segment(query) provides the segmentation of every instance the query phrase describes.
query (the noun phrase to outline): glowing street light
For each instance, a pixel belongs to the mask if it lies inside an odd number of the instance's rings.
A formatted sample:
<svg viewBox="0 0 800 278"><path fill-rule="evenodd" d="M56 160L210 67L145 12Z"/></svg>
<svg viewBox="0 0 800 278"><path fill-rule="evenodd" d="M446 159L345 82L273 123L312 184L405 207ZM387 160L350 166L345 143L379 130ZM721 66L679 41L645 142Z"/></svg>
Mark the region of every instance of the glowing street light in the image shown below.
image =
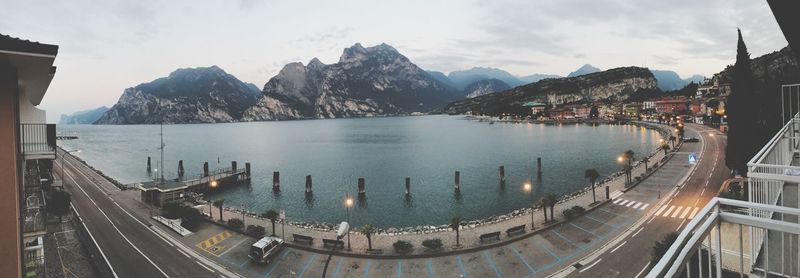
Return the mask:
<svg viewBox="0 0 800 278"><path fill-rule="evenodd" d="M624 160L625 159L621 156L619 156L618 155L617 160L618 163L622 163ZM661 139L662 141L664 140L662 139Z"/></svg>
<svg viewBox="0 0 800 278"><path fill-rule="evenodd" d="M531 183L530 182L526 182L523 186L523 190L525 193L529 193L531 196L531 231L532 233L535 228L534 213L534 200L533 187Z"/></svg>
<svg viewBox="0 0 800 278"><path fill-rule="evenodd" d="M216 180L212 180L209 184L211 188L216 188L218 186L218 182Z"/></svg>
<svg viewBox="0 0 800 278"><path fill-rule="evenodd" d="M349 209L353 206L354 202L353 198L349 196L349 194L348 193L345 197L344 203L346 210L346 215L347 223L350 223L349 216ZM348 246L348 250L351 250L350 234L348 231L347 236Z"/></svg>

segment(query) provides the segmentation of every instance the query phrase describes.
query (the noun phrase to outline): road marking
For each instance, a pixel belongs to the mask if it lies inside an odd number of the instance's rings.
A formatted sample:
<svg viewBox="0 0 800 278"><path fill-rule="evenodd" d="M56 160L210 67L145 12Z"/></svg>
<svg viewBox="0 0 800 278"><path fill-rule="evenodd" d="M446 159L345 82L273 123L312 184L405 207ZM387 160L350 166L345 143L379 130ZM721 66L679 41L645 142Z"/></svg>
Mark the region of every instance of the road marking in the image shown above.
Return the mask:
<svg viewBox="0 0 800 278"><path fill-rule="evenodd" d="M495 271L496 275L496 277L501 278L502 276L501 272L498 270L495 264L491 258L490 257L488 251L483 251L483 254L485 259L489 264L491 268Z"/></svg>
<svg viewBox="0 0 800 278"><path fill-rule="evenodd" d="M570 222L571 223L567 223L570 224L572 226L577 228L581 230L594 236L596 236L595 234L585 229L574 224Z"/></svg>
<svg viewBox="0 0 800 278"><path fill-rule="evenodd" d="M672 212L675 208L674 204L673 206L670 206L668 210L665 210L667 211L663 214L661 216L665 217L669 215L671 211Z"/></svg>
<svg viewBox="0 0 800 278"><path fill-rule="evenodd" d="M582 250L586 248L575 243L571 240L567 238L553 229L552 232L569 243L570 244Z"/></svg>
<svg viewBox="0 0 800 278"><path fill-rule="evenodd" d="M585 267L583 267L580 271L579 269L579 273L581 273L589 269L597 264L601 261L602 261L602 257L601 259L599 259L593 263Z"/></svg>
<svg viewBox="0 0 800 278"><path fill-rule="evenodd" d="M197 261L194 262L196 263L204 268L209 271L213 273L216 272L203 264Z"/></svg>
<svg viewBox="0 0 800 278"><path fill-rule="evenodd" d="M627 203L631 201L628 200L623 200L622 202L618 203L618 205L623 206L627 204Z"/></svg>
<svg viewBox="0 0 800 278"><path fill-rule="evenodd" d="M645 270L650 266L650 262L648 262L640 271L634 278L638 278L643 273L644 273Z"/></svg>
<svg viewBox="0 0 800 278"><path fill-rule="evenodd" d="M645 204L644 203L638 202L634 207L633 205L633 209L637 209L641 206Z"/></svg>
<svg viewBox="0 0 800 278"><path fill-rule="evenodd" d="M468 277L467 272L466 272L462 261L460 256L456 256L456 261L459 268L462 274L462 277Z"/></svg>
<svg viewBox="0 0 800 278"><path fill-rule="evenodd" d="M537 246L538 246L545 250L548 254L556 259L556 263L561 261L561 258L558 256L548 248L544 245L543 245L539 242L535 242Z"/></svg>
<svg viewBox="0 0 800 278"><path fill-rule="evenodd" d="M269 278L271 273L277 268L277 264L273 264L272 268L265 274L264 278ZM280 259L283 260L289 253L289 251L284 251L283 254ZM335 278L335 275L334 276Z"/></svg>
<svg viewBox="0 0 800 278"><path fill-rule="evenodd" d="M615 199L620 196L623 195L623 192L619 190L617 190L613 192L610 196L612 199Z"/></svg>
<svg viewBox="0 0 800 278"><path fill-rule="evenodd" d="M116 278L118 278L118 276L114 270L111 264L95 239L93 235L88 228L83 220L81 220L81 216L71 203L70 206L72 209L76 214L76 215L94 243L106 263L111 271L113 276ZM62 180L63 182L63 178L62 176Z"/></svg>
<svg viewBox="0 0 800 278"><path fill-rule="evenodd" d="M618 204L623 201L625 200L622 199L617 199L613 201L614 204Z"/></svg>
<svg viewBox="0 0 800 278"><path fill-rule="evenodd" d="M610 251L610 253L614 253L617 250L623 246L628 242L626 241L623 242L623 243L619 245L615 248Z"/></svg>
<svg viewBox="0 0 800 278"><path fill-rule="evenodd" d="M680 206L674 211L674 212L671 216L671 218L676 218L684 208L684 207ZM689 207L685 207L687 209L689 209Z"/></svg>
<svg viewBox="0 0 800 278"><path fill-rule="evenodd" d="M700 194L702 197L703 193L704 195L705 189L704 187Z"/></svg>
<svg viewBox="0 0 800 278"><path fill-rule="evenodd" d="M434 273L432 263L432 259L429 258L427 261L427 267L428 273L429 278L434 278Z"/></svg>
<svg viewBox="0 0 800 278"><path fill-rule="evenodd" d="M399 260L398 263L397 277L400 278L402 278L402 260Z"/></svg>
<svg viewBox="0 0 800 278"><path fill-rule="evenodd" d="M640 233L644 228L644 226L643 226L639 228L638 231L634 233L631 237L634 237Z"/></svg>
<svg viewBox="0 0 800 278"><path fill-rule="evenodd" d="M632 201L626 205L626 207L630 207L636 203L637 203L639 202Z"/></svg>
<svg viewBox="0 0 800 278"><path fill-rule="evenodd" d="M337 277L339 271L343 260L344 260L344 257L341 257L343 258L337 260L337 265L333 274L333 276L334 278Z"/></svg>
<svg viewBox="0 0 800 278"><path fill-rule="evenodd" d="M318 255L316 254L315 254L307 261L302 270L298 275L298 277L303 277L303 275L307 270L310 265L316 257Z"/></svg>
<svg viewBox="0 0 800 278"><path fill-rule="evenodd" d="M586 213L585 217L589 219L599 223L603 225L607 225L616 228L618 228L618 226L612 225L606 222L607 221L602 221L592 217L587 214Z"/></svg>
<svg viewBox="0 0 800 278"><path fill-rule="evenodd" d="M160 268L148 257L136 246L122 233L114 223L96 203L89 195L77 182L72 175L68 172L64 173L71 179L76 187L81 190L84 194L104 217L106 218L111 225L119 234L123 239L127 242L141 255L152 265L161 273L166 277L170 277Z"/></svg>
<svg viewBox="0 0 800 278"><path fill-rule="evenodd" d="M689 219L693 219L694 215L695 216L699 209L699 207L695 207L692 212L689 216Z"/></svg>
<svg viewBox="0 0 800 278"><path fill-rule="evenodd" d="M641 210L645 210L649 205L650 204L643 204L645 205L639 208Z"/></svg>
<svg viewBox="0 0 800 278"><path fill-rule="evenodd" d="M522 261L531 272L532 273L536 273L536 270L526 261L522 255L513 245L509 245L509 246L517 257Z"/></svg>
<svg viewBox="0 0 800 278"><path fill-rule="evenodd" d="M676 229L675 231L679 231L680 230L682 226L685 222L687 219L683 219L679 225Z"/></svg>
<svg viewBox="0 0 800 278"><path fill-rule="evenodd" d="M610 214L620 217L624 218L628 218L629 217L621 214L620 214L605 210L606 209L598 208L597 210Z"/></svg>
<svg viewBox="0 0 800 278"><path fill-rule="evenodd" d="M663 211L668 207L666 206L662 206L662 208L661 206L659 210L656 210L658 211L654 214L656 215L660 215L662 211Z"/></svg>
<svg viewBox="0 0 800 278"><path fill-rule="evenodd" d="M681 219L683 219L690 213L691 207L687 207L686 211L685 209L684 211L680 216Z"/></svg>

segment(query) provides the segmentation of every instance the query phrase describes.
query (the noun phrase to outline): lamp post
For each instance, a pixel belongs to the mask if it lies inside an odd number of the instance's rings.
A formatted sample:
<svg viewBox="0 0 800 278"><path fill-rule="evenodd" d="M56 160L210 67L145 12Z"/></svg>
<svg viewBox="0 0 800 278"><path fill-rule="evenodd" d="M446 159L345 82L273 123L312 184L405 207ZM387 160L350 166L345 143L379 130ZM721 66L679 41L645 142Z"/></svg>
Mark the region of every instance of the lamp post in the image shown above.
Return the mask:
<svg viewBox="0 0 800 278"><path fill-rule="evenodd" d="M523 184L523 191L530 194L531 198L531 231L535 230L534 211L534 200L533 187L531 182L526 182L528 183Z"/></svg>
<svg viewBox="0 0 800 278"><path fill-rule="evenodd" d="M349 209L353 206L354 202L353 198L348 195L347 193L344 202L344 203L346 210L346 219L347 223L350 223L349 216ZM350 234L348 231L347 233L348 252L352 249L351 248Z"/></svg>
<svg viewBox="0 0 800 278"><path fill-rule="evenodd" d="M65 163L64 158L67 154L75 152L79 152L81 151L77 149L75 150L69 150L71 151L64 150L64 154L61 157L61 171L62 189L66 181L64 173Z"/></svg>

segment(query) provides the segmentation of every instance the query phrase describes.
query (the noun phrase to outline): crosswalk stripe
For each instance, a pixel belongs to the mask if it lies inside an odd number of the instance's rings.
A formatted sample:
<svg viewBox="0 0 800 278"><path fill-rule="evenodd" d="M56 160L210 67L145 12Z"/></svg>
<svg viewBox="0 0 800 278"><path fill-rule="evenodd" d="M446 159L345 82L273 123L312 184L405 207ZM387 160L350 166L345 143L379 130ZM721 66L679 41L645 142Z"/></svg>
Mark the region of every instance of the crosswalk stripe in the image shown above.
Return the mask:
<svg viewBox="0 0 800 278"><path fill-rule="evenodd" d="M675 208L674 204L673 206L670 206L669 209L664 212L665 213L660 216L667 217Z"/></svg>
<svg viewBox="0 0 800 278"><path fill-rule="evenodd" d="M671 216L672 218L676 218L679 215L680 211L685 207L678 207L678 209L674 211L674 212Z"/></svg>
<svg viewBox="0 0 800 278"><path fill-rule="evenodd" d="M687 208L680 216L681 219L683 219L690 213L691 209L691 207L687 207Z"/></svg>
<svg viewBox="0 0 800 278"><path fill-rule="evenodd" d="M618 204L624 200L622 199L617 199L612 203L617 204Z"/></svg>
<svg viewBox="0 0 800 278"><path fill-rule="evenodd" d="M633 209L637 209L642 205L644 204L640 202L638 202L634 207L633 205Z"/></svg>
<svg viewBox="0 0 800 278"><path fill-rule="evenodd" d="M618 204L619 205L623 206L629 202L631 201L628 200L622 200L624 201Z"/></svg>
<svg viewBox="0 0 800 278"><path fill-rule="evenodd" d="M649 206L649 204L643 204L645 205L639 208L640 210L644 210L645 208Z"/></svg>
<svg viewBox="0 0 800 278"><path fill-rule="evenodd" d="M695 207L692 211L693 212L689 215L689 219L693 219L694 215L695 216L699 209L699 207Z"/></svg>
<svg viewBox="0 0 800 278"><path fill-rule="evenodd" d="M665 206L661 206L657 211L655 214L656 215L660 215L662 211L663 211L667 208L666 204Z"/></svg>
<svg viewBox="0 0 800 278"><path fill-rule="evenodd" d="M613 199L614 199L622 195L624 193L618 190L614 192L609 196Z"/></svg>
<svg viewBox="0 0 800 278"><path fill-rule="evenodd" d="M639 203L635 201L632 201L626 205L626 207L630 207L633 206L635 203Z"/></svg>

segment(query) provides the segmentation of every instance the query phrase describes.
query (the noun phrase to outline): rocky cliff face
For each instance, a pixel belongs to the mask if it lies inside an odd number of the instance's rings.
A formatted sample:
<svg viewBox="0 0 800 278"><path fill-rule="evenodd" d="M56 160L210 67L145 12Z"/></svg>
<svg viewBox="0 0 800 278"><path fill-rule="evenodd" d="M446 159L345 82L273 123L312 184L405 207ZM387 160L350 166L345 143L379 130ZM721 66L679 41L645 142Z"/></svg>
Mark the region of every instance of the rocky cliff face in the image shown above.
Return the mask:
<svg viewBox="0 0 800 278"><path fill-rule="evenodd" d="M435 79L428 73L418 67L392 47L385 44L366 48L358 43L344 50L338 63L327 65L315 58L305 66L300 63L287 64L278 74L267 82L262 91L263 95L257 104L244 112L243 120L262 120L312 118L364 117L370 116L404 114L415 112L428 112L439 109L449 102L457 98L457 93L449 86Z"/></svg>
<svg viewBox="0 0 800 278"><path fill-rule="evenodd" d="M463 93L466 98L472 98L496 92L503 91L510 89L511 87L507 84L501 80L497 79L486 79L488 80L477 81L467 86Z"/></svg>
<svg viewBox="0 0 800 278"><path fill-rule="evenodd" d="M98 108L76 112L69 115L62 114L58 123L59 124L92 124L106 112L110 108L103 106Z"/></svg>
<svg viewBox="0 0 800 278"><path fill-rule="evenodd" d="M530 101L546 102L557 105L567 103L582 101L623 101L633 94L642 91L658 90L656 80L650 71L644 68L634 67L625 67L568 78L552 79L547 79L534 83L521 86L505 91L450 103L444 110L446 113L453 114L465 113L471 111L475 113L490 114L501 113L505 111L516 111L524 103Z"/></svg>
<svg viewBox="0 0 800 278"><path fill-rule="evenodd" d="M167 77L161 78L126 89L116 104L98 119L94 124L145 124L168 123L197 123L230 122L237 121L243 117L245 110L256 104L259 92L216 66L211 67L179 69L173 72Z"/></svg>

